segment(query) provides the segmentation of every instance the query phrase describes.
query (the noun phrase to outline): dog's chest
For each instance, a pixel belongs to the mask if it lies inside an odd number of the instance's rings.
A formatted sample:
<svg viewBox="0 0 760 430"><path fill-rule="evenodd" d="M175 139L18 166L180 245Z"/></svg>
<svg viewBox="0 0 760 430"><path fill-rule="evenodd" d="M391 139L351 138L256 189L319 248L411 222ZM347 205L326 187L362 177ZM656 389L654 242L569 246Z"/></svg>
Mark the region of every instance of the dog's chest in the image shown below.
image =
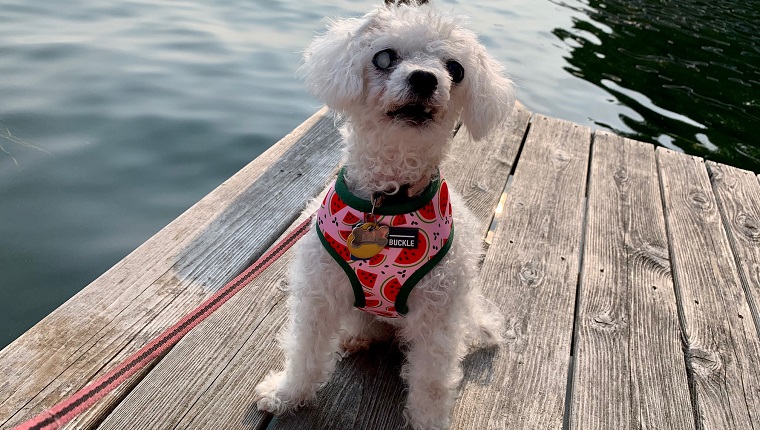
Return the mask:
<svg viewBox="0 0 760 430"><path fill-rule="evenodd" d="M453 217L446 180L440 180L435 191L426 196L424 201L418 201L409 206L417 206L414 210L399 212L393 209L402 209L404 205L373 215L353 207L354 197L337 191L335 184L331 187L317 214L317 229L324 246L343 269L351 282L355 297L355 305L366 312L391 318L400 316L407 312L406 299L416 283L441 260L448 250L453 239ZM385 244L368 253L358 253L360 257L353 255L349 245L355 237L357 226L365 225L371 221L384 230Z"/></svg>

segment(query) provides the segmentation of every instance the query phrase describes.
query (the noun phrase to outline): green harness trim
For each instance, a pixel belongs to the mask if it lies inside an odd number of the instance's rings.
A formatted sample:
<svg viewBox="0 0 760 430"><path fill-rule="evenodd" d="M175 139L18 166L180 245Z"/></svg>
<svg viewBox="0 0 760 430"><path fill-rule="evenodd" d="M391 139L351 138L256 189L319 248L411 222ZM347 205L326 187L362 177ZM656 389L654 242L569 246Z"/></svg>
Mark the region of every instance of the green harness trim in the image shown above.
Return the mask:
<svg viewBox="0 0 760 430"><path fill-rule="evenodd" d="M322 244L327 251L340 266L348 277L350 281L355 297L354 307L365 307L365 299L361 284L356 274L353 269L347 261L343 259L327 241L319 227L317 227L316 231Z"/></svg>
<svg viewBox="0 0 760 430"><path fill-rule="evenodd" d="M409 295L416 284L438 264L442 260L449 250L454 239L454 226L452 226L450 235L448 240L434 257L423 265L409 277L402 287L397 296L395 306L398 313L403 315L408 312L407 300Z"/></svg>
<svg viewBox="0 0 760 430"><path fill-rule="evenodd" d="M425 190L418 196L410 198L406 198L397 203L392 201L395 196L387 196L382 205L374 208L374 213L378 215L395 215L411 213L417 211L425 206L435 195L438 191L441 181L439 177L433 179ZM349 191L345 182L344 172L345 166L339 171L335 186L335 190L341 200L354 209L366 213L372 212L373 205L369 200L365 200L355 195Z"/></svg>

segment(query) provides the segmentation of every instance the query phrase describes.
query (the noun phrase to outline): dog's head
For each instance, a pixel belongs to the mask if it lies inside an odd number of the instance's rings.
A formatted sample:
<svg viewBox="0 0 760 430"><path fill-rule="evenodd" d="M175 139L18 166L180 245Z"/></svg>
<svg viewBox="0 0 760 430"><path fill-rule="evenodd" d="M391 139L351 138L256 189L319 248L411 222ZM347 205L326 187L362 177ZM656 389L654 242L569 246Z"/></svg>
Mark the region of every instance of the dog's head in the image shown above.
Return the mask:
<svg viewBox="0 0 760 430"><path fill-rule="evenodd" d="M409 5L400 0L397 6L386 0L386 5L378 7L363 17L332 22L325 34L316 37L305 53L302 69L309 91L333 109L346 114L354 121L370 121L384 126L423 130L432 127L451 129L459 116L475 140L483 137L506 117L514 104L510 81L503 75L501 66L488 54L472 32L460 26L459 18L439 13L427 5Z"/></svg>

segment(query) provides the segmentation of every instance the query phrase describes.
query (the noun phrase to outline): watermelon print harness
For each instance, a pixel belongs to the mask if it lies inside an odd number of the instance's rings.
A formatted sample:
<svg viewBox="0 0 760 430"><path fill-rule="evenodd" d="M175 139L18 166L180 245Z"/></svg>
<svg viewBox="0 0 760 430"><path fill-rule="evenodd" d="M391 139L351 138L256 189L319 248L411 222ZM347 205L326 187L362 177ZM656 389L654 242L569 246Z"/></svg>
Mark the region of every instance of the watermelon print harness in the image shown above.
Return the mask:
<svg viewBox="0 0 760 430"><path fill-rule="evenodd" d="M453 221L448 186L445 180L435 177L424 191L418 196L395 202L386 198L382 205L375 207L373 217L378 224L390 227L389 243L376 255L367 259L358 259L349 252L347 241L355 226L371 220L372 205L370 201L359 198L350 192L345 184L344 173L342 168L337 179L330 188L317 214L317 233L323 245L348 276L355 296L355 306L368 313L389 318L397 318L408 312L407 299L412 289L447 253L453 240Z"/></svg>

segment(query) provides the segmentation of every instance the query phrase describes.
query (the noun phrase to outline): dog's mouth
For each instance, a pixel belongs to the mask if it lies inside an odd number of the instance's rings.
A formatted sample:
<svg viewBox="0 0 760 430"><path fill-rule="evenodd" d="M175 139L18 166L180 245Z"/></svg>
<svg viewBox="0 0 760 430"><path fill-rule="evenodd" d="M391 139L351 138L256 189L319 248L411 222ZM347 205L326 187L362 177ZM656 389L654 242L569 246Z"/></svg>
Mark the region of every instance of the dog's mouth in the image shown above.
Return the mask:
<svg viewBox="0 0 760 430"><path fill-rule="evenodd" d="M419 126L433 120L435 109L432 108L421 103L410 103L392 111L387 112L386 115L391 118L402 121L414 126Z"/></svg>

